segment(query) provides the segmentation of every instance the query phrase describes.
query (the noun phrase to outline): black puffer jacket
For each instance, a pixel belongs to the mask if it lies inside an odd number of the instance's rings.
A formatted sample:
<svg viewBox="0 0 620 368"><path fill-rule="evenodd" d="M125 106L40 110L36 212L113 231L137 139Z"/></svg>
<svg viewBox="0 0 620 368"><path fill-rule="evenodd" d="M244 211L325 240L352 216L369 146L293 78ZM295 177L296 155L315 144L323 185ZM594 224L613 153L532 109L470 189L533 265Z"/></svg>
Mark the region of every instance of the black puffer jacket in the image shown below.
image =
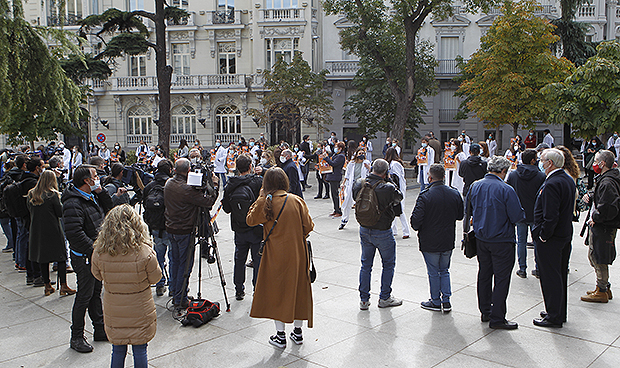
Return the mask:
<svg viewBox="0 0 620 368"><path fill-rule="evenodd" d="M519 164L516 170L510 173L507 179L507 183L514 188L525 212L526 218L525 223L534 223L534 208L537 196L541 187L545 181L546 177L545 173L541 172L538 167L533 165Z"/></svg>
<svg viewBox="0 0 620 368"><path fill-rule="evenodd" d="M463 196L466 197L470 187L472 183L483 178L487 172L487 164L480 156L476 155L477 156L471 156L466 160L460 164L458 174L460 176L463 178L464 185L463 190Z"/></svg>
<svg viewBox="0 0 620 368"><path fill-rule="evenodd" d="M94 193L97 203L85 197L77 190L73 184L70 184L62 195L64 228L66 237L69 242L71 250L84 255L91 257L93 249L93 244L96 239L105 215L113 206L112 200L105 190L101 190L100 193Z"/></svg>
<svg viewBox="0 0 620 368"><path fill-rule="evenodd" d="M404 197L400 191L389 178L386 180L372 173L365 179L358 179L353 186L353 198L356 198L363 185L365 180L367 180L371 186L376 184L379 180L381 182L375 189L380 210L384 210L377 224L367 228L381 230L386 230L390 229L395 216L393 206L399 204ZM383 209L389 206L386 210Z"/></svg>
<svg viewBox="0 0 620 368"><path fill-rule="evenodd" d="M262 225L251 227L247 226L246 218L250 207L258 197L262 186L263 177L253 174L230 177L224 190L224 194L222 200L222 209L227 213L231 213L231 227L234 232L245 232L255 228L260 228L262 233Z"/></svg>
<svg viewBox="0 0 620 368"><path fill-rule="evenodd" d="M617 169L612 169L598 176L594 192L594 204L591 215L593 221L597 224L610 227L620 228L620 171Z"/></svg>

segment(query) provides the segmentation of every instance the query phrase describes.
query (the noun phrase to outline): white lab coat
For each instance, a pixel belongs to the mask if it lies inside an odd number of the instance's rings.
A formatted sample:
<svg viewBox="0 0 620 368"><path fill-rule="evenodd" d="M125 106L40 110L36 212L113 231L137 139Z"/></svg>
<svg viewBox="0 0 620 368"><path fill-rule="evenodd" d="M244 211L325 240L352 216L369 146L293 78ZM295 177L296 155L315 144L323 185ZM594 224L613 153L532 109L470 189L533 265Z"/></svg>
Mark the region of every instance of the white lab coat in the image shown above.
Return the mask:
<svg viewBox="0 0 620 368"><path fill-rule="evenodd" d="M489 156L491 157L495 155L497 148L497 144L496 140L491 140L487 139L486 141L488 148L489 152Z"/></svg>
<svg viewBox="0 0 620 368"><path fill-rule="evenodd" d="M428 163L426 164L418 164L419 169L419 173L423 173L423 182L421 181L422 177L418 174L417 182L421 184L429 184L428 179L428 175L429 169L432 164L434 164L434 159L435 153L434 149L431 146L427 146L427 153Z"/></svg>
<svg viewBox="0 0 620 368"><path fill-rule="evenodd" d="M406 185L405 172L403 166L397 161L392 161L390 164L389 173L394 174L398 177L399 181L399 190L401 191L403 198L400 203L402 212L399 216L402 228L403 236L410 236L410 230L408 225L404 202L405 202L407 183ZM429 146L427 146L428 150L429 162L434 159L434 153L433 149ZM392 224L392 231L395 237L398 234L396 225L397 219L395 218Z"/></svg>
<svg viewBox="0 0 620 368"><path fill-rule="evenodd" d="M554 146L554 137L549 133L545 135L543 139L543 143L545 143L551 148L555 147Z"/></svg>
<svg viewBox="0 0 620 368"><path fill-rule="evenodd" d="M343 203L341 207L343 215L340 222L345 223L349 220L350 211L354 201L352 193L352 188L354 183L354 179L355 161L353 160L348 163L346 168L344 176L345 180L343 184L344 188L344 199ZM368 167L370 167L371 163L369 160L363 160L360 176L361 179L365 179L369 175L369 171Z"/></svg>
<svg viewBox="0 0 620 368"><path fill-rule="evenodd" d="M227 173L226 162L228 154L228 148L226 148L222 146L220 146L217 151L216 153L215 164L214 172L217 173Z"/></svg>

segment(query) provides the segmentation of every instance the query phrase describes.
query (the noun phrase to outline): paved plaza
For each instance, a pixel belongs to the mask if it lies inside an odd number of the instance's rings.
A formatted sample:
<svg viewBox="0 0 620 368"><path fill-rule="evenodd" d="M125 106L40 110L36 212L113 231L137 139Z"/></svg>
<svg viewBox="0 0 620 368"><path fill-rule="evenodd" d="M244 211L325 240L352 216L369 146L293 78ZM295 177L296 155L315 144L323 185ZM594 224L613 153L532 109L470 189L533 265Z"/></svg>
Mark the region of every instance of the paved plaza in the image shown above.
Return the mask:
<svg viewBox="0 0 620 368"><path fill-rule="evenodd" d="M596 285L593 270L588 263L583 239L578 236L582 224L575 223L575 234L570 264L568 320L561 329L546 329L534 326L531 321L544 309L539 281L530 274L533 264L533 250L528 250L528 278L522 279L513 274L507 305L507 318L520 324L516 331L493 330L480 320L476 296L477 260L465 258L458 247L452 258L452 312L444 314L420 309L420 302L429 299L428 283L424 261L418 249L416 232L410 239L403 239L399 224L396 271L393 284L393 295L405 301L401 307L381 309L377 308L381 263L377 254L372 280L371 308L367 311L359 311L358 277L360 265L360 249L357 223L352 212L350 222L344 230L338 231L339 220L327 217L333 210L331 200L315 200L316 181L311 173L313 187L304 193L316 227L310 236L313 246L318 277L313 286L315 328L304 328L304 344L297 346L290 341L284 350L269 345L268 338L276 330L271 320L253 319L248 316L252 300L250 282L246 283L247 297L242 301L235 301L232 277L234 243L228 215L222 212L218 218L220 229L217 239L227 283L226 289L231 305L231 312L226 313L217 268L203 261L202 297L223 303L222 315L200 328L182 327L165 307L168 297L155 297L158 319L157 334L147 347L151 367L310 367L618 367L620 360L620 287L617 298L606 304L587 304L578 298ZM0 367L109 367L111 348L109 343L93 342L94 352L81 355L69 348L72 296L59 297L57 292L45 298L43 289L25 285L25 274L14 272L11 254L0 254ZM406 210L410 216L419 188L413 186L407 191ZM196 295L198 268L196 264L190 283L191 295ZM619 277L620 268L611 266L612 283ZM92 325L87 317L87 339L92 342ZM69 285L75 287L75 274L69 274ZM132 357L128 356L126 366L132 366ZM0 235L2 247L6 240ZM293 328L288 324L287 333Z"/></svg>

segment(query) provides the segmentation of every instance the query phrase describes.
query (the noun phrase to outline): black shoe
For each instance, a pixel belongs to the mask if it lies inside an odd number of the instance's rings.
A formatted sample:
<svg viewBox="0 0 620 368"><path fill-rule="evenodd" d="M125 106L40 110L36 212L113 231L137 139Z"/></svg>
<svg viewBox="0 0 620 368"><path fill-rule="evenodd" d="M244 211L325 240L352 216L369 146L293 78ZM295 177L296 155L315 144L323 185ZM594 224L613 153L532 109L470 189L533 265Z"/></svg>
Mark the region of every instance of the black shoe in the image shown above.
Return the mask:
<svg viewBox="0 0 620 368"><path fill-rule="evenodd" d="M341 223L338 229L339 230L341 230L345 228L346 223Z"/></svg>
<svg viewBox="0 0 620 368"><path fill-rule="evenodd" d="M173 297L174 295L173 289L172 291L169 287L168 293L168 297Z"/></svg>
<svg viewBox="0 0 620 368"><path fill-rule="evenodd" d="M306 184L305 187L307 189L312 188L312 185Z"/></svg>
<svg viewBox="0 0 620 368"><path fill-rule="evenodd" d="M501 323L493 325L490 324L489 327L493 329L500 329L511 330L516 329L518 328L518 324L516 322L510 321L506 321L503 323Z"/></svg>
<svg viewBox="0 0 620 368"><path fill-rule="evenodd" d="M490 315L486 314L481 314L481 322L489 322L490 320Z"/></svg>
<svg viewBox="0 0 620 368"><path fill-rule="evenodd" d="M247 262L245 266L249 268L253 268L254 266L253 260L249 260L251 261Z"/></svg>
<svg viewBox="0 0 620 368"><path fill-rule="evenodd" d="M533 269L531 273L534 277L539 278L539 271L537 269Z"/></svg>
<svg viewBox="0 0 620 368"><path fill-rule="evenodd" d="M523 270L519 270L515 273L521 278L527 278L527 272Z"/></svg>
<svg viewBox="0 0 620 368"><path fill-rule="evenodd" d="M109 341L106 333L104 329L102 328L100 329L96 329L93 334L93 340L95 341L99 341L104 342Z"/></svg>
<svg viewBox="0 0 620 368"><path fill-rule="evenodd" d="M34 282L34 278L32 277L26 277L26 285L31 286L29 285L33 285Z"/></svg>
<svg viewBox="0 0 620 368"><path fill-rule="evenodd" d="M534 249L535 245L534 247L534 243L530 242L528 242L526 246L528 249Z"/></svg>
<svg viewBox="0 0 620 368"><path fill-rule="evenodd" d="M236 300L238 300L239 301L244 299L245 294L242 290L241 292L236 292L235 296Z"/></svg>
<svg viewBox="0 0 620 368"><path fill-rule="evenodd" d="M322 195L318 195L313 198L315 199L321 199L322 197Z"/></svg>
<svg viewBox="0 0 620 368"><path fill-rule="evenodd" d="M70 343L70 348L80 353L89 353L93 351L93 346L88 343L84 337L85 336L83 336L75 338L71 338Z"/></svg>
<svg viewBox="0 0 620 368"><path fill-rule="evenodd" d="M556 323L552 322L546 317L542 318L534 318L533 320L533 324L540 327L557 328L562 328L562 323Z"/></svg>
<svg viewBox="0 0 620 368"><path fill-rule="evenodd" d="M36 287L41 287L45 286L45 284L41 276L34 278L33 282L33 286Z"/></svg>
<svg viewBox="0 0 620 368"><path fill-rule="evenodd" d="M163 296L165 292L166 288L164 285L157 285L156 288L156 295L159 296Z"/></svg>
<svg viewBox="0 0 620 368"><path fill-rule="evenodd" d="M324 199L330 199L330 197L331 196L327 195L322 198Z"/></svg>
<svg viewBox="0 0 620 368"><path fill-rule="evenodd" d="M452 309L451 303L449 302L442 302L442 311L445 313L447 313L451 311Z"/></svg>

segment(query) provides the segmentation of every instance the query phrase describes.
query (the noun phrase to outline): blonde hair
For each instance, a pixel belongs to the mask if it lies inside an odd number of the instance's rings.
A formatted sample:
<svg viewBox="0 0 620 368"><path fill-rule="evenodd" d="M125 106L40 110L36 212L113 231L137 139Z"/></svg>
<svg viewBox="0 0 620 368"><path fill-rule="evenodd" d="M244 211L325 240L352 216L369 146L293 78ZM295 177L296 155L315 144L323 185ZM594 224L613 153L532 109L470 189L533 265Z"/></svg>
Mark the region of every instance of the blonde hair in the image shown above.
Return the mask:
<svg viewBox="0 0 620 368"><path fill-rule="evenodd" d="M40 176L35 187L29 190L27 197L30 203L35 206L43 205L45 199L50 197L55 194L55 195L60 196L58 189L58 185L56 176L53 171L44 171Z"/></svg>
<svg viewBox="0 0 620 368"><path fill-rule="evenodd" d="M100 254L107 253L112 256L121 255L126 255L131 251L138 252L143 245L152 247L152 243L147 226L140 216L132 207L127 204L123 204L113 208L106 216L98 236L94 244L94 249Z"/></svg>

